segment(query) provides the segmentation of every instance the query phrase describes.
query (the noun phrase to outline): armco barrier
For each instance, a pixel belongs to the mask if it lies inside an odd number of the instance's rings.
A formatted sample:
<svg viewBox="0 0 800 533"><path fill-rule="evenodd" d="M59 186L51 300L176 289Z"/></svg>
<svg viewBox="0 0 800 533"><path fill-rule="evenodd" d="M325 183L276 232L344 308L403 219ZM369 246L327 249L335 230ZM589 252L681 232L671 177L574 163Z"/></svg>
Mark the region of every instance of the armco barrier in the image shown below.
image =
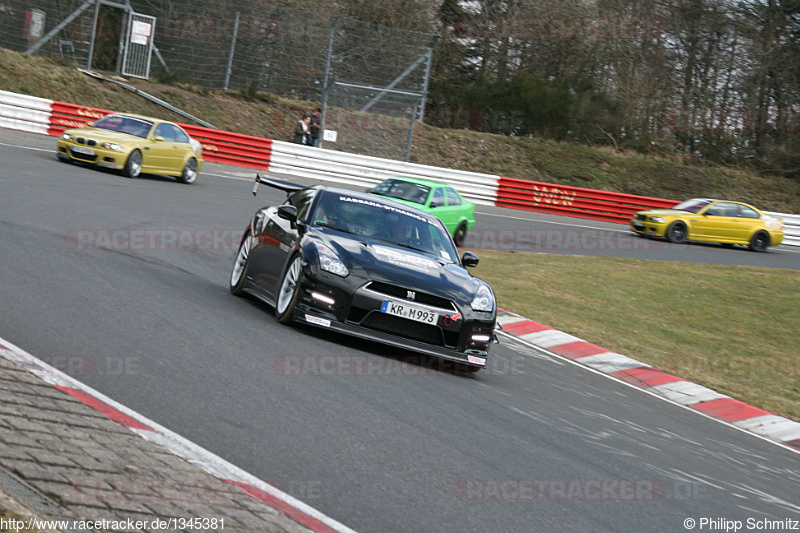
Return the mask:
<svg viewBox="0 0 800 533"><path fill-rule="evenodd" d="M50 118L52 101L46 99L12 93L5 91L0 91L0 127L47 135L50 124Z"/></svg>
<svg viewBox="0 0 800 533"><path fill-rule="evenodd" d="M475 203L627 224L632 214L639 209L672 207L676 201L530 181L403 162L316 148L191 125L181 124L191 136L202 143L204 160L317 180L368 187L392 176L404 176L434 179L449 183L461 191L463 195ZM79 127L111 112L103 110L8 92L0 90L0 127L55 136L68 128ZM786 226L784 244L800 247L800 215L769 212L771 216L782 217Z"/></svg>
<svg viewBox="0 0 800 533"><path fill-rule="evenodd" d="M590 219L624 223L628 223L635 212L645 209L674 207L678 201L609 192L502 177L499 179L496 205L515 209L528 210Z"/></svg>
<svg viewBox="0 0 800 533"><path fill-rule="evenodd" d="M783 220L785 227L783 244L795 246L800 246L800 215L786 214L774 212L764 212L767 214L775 217L779 217Z"/></svg>
<svg viewBox="0 0 800 533"><path fill-rule="evenodd" d="M498 176L468 172L404 162L317 148L311 148L289 142L273 141L272 154L269 170L278 173L301 177L367 187L394 176L403 176L444 181L454 186L467 198L476 203L484 205L495 205Z"/></svg>
<svg viewBox="0 0 800 533"><path fill-rule="evenodd" d="M269 169L273 140L185 124L180 124L190 135L201 143L203 148L203 157L206 161L210 161L255 169Z"/></svg>

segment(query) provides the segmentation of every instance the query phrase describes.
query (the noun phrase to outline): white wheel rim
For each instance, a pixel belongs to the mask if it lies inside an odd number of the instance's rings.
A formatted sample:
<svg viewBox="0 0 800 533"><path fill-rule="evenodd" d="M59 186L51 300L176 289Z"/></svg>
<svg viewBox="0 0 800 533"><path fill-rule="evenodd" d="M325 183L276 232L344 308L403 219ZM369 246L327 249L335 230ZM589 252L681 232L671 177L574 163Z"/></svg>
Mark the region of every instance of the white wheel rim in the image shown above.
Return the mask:
<svg viewBox="0 0 800 533"><path fill-rule="evenodd" d="M245 269L250 251L250 236L247 236L242 243L237 255L232 272L231 281L231 287L236 286L240 281Z"/></svg>
<svg viewBox="0 0 800 533"><path fill-rule="evenodd" d="M140 172L141 168L141 156L138 155L138 153L131 154L131 159L132 157L130 169L133 176L138 176Z"/></svg>
<svg viewBox="0 0 800 533"><path fill-rule="evenodd" d="M184 169L183 176L185 182L190 183L194 182L197 176L196 167L196 161L192 158L187 164Z"/></svg>
<svg viewBox="0 0 800 533"><path fill-rule="evenodd" d="M287 309L290 302L296 290L300 275L301 263L299 258L295 258L289 267L282 283L278 297L277 310L279 314L283 314Z"/></svg>

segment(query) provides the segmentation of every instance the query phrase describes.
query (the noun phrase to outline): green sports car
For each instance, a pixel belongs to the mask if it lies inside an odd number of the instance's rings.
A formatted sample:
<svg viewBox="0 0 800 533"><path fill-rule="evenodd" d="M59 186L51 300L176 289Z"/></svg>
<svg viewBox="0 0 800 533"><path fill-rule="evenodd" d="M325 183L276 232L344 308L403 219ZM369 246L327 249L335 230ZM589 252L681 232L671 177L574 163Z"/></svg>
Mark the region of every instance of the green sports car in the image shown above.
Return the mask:
<svg viewBox="0 0 800 533"><path fill-rule="evenodd" d="M437 216L443 223L452 236L455 243L459 247L463 246L467 233L475 224L474 214L475 210L475 204L463 198L457 190L447 184L431 180L407 177L396 177L387 179L368 191L373 194L393 199Z"/></svg>

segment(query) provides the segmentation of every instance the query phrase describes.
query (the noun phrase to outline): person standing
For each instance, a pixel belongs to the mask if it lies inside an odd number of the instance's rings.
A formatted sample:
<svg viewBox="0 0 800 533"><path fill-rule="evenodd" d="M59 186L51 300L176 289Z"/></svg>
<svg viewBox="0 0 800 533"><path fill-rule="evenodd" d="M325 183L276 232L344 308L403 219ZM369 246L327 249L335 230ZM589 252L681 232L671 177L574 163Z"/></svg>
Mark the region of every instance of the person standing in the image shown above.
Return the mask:
<svg viewBox="0 0 800 533"><path fill-rule="evenodd" d="M293 142L297 144L307 144L307 139L309 135L309 125L311 122L311 116L307 114L304 114L301 120L297 122L295 129Z"/></svg>
<svg viewBox="0 0 800 533"><path fill-rule="evenodd" d="M315 108L311 116L311 121L309 125L309 137L310 141L308 144L315 147L320 147L321 119L321 108Z"/></svg>

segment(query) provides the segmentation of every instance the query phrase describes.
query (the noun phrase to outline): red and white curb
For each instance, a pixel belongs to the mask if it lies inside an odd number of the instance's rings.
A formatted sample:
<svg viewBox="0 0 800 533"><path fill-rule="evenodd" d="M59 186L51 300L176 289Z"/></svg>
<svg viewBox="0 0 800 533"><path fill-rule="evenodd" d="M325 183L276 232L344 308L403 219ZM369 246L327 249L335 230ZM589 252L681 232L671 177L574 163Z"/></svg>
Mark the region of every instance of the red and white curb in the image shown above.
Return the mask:
<svg viewBox="0 0 800 533"><path fill-rule="evenodd" d="M668 400L690 408L716 419L775 442L785 445L800 452L800 423L784 418L653 367L621 354L616 353L511 312L500 310L497 320L503 332L519 338L533 345L649 391Z"/></svg>
<svg viewBox="0 0 800 533"><path fill-rule="evenodd" d="M354 533L353 530L330 518L306 504L272 486L199 446L130 409L45 363L0 337L0 357L18 364L41 379L128 428L145 439L159 445L224 482L239 488L251 496L271 506L312 531L323 533Z"/></svg>

